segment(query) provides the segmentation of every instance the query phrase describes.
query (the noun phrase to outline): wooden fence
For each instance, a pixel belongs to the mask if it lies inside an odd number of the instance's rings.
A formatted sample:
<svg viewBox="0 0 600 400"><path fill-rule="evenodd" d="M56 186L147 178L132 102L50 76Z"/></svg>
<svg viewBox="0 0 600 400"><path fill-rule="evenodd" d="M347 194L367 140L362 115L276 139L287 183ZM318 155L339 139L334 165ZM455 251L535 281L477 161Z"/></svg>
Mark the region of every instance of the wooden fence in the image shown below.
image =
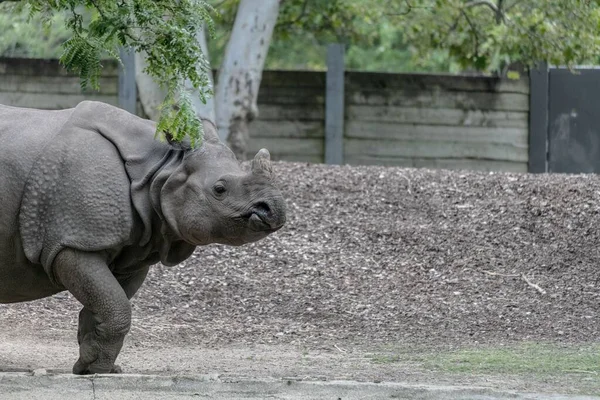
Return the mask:
<svg viewBox="0 0 600 400"><path fill-rule="evenodd" d="M56 109L69 108L86 99L91 99L117 105L118 99L118 73L117 64L113 62L104 63L103 75L100 79L100 92L89 89L85 91L81 90L79 78L65 71L56 60L22 59L0 58L0 104L45 109Z"/></svg>
<svg viewBox="0 0 600 400"><path fill-rule="evenodd" d="M529 80L509 81L490 77L472 76L344 72L343 162L350 164L371 164L439 168L509 171L528 171L529 113ZM251 125L251 152L263 147L269 148L274 159L309 162L324 162L325 153L326 74L322 72L294 71L265 71L258 98L259 116ZM84 98L118 104L118 70L115 63L106 62L99 92L81 91L78 78L65 72L54 60L0 59L0 104L49 109L72 107Z"/></svg>

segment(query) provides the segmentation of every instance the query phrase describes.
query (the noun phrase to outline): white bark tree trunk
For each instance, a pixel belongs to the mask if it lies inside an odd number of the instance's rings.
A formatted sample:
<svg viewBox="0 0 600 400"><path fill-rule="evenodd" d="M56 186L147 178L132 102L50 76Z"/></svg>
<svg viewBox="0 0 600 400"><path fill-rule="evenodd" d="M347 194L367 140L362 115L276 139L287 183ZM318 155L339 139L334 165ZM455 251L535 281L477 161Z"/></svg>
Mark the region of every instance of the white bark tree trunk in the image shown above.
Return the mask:
<svg viewBox="0 0 600 400"><path fill-rule="evenodd" d="M192 99L196 112L197 116L202 119L207 119L213 123L216 127L216 113L214 96L208 97L206 100L206 104L202 103L197 94L193 94ZM207 43L206 34L206 30L203 28L198 31L196 35L198 41L201 47L202 52L210 66L210 60ZM211 86L214 92L214 79L212 75L212 68L207 71ZM186 87L191 88L191 84L188 80L186 83Z"/></svg>
<svg viewBox="0 0 600 400"><path fill-rule="evenodd" d="M135 53L135 77L137 85L137 89L143 111L147 117L157 122L159 114L157 109L164 99L166 94L154 80L154 79L142 71L146 66L146 55L143 53Z"/></svg>
<svg viewBox="0 0 600 400"><path fill-rule="evenodd" d="M143 72L146 65L145 58L145 54L136 53L135 58L135 62L136 80L141 104L146 115L152 120L157 121L159 115L158 108L167 94L150 76ZM198 117L202 119L208 119L216 125L215 110L215 106L213 97L208 98L206 104L202 103L196 92L192 94L192 101ZM208 48L206 38L205 29L200 29L197 34L197 38L203 53L209 62ZM212 76L212 71L207 71L211 84L214 88L214 80ZM191 82L186 81L186 88L192 90Z"/></svg>
<svg viewBox="0 0 600 400"><path fill-rule="evenodd" d="M192 95L197 116L209 120L217 126L221 140L227 143L240 160L246 160L246 151L249 138L248 124L258 115L257 98L266 56L269 48L279 11L280 0L241 0L236 16L232 33L226 48L223 61L219 73L217 86L214 90L214 96L204 104L200 101L197 95ZM165 96L165 92L143 70L146 65L144 55L136 53L136 79L142 108L148 117L156 121L158 117L158 108ZM205 29L198 31L197 37L203 52L208 60L208 52ZM209 76L213 82L212 74L209 70Z"/></svg>
<svg viewBox="0 0 600 400"><path fill-rule="evenodd" d="M246 149L249 137L248 124L258 115L257 98L266 56L268 51L279 11L280 0L241 0L237 12L231 37L226 48L223 61L219 72L215 94L216 120L221 140L228 143L233 151L240 160L246 160Z"/></svg>

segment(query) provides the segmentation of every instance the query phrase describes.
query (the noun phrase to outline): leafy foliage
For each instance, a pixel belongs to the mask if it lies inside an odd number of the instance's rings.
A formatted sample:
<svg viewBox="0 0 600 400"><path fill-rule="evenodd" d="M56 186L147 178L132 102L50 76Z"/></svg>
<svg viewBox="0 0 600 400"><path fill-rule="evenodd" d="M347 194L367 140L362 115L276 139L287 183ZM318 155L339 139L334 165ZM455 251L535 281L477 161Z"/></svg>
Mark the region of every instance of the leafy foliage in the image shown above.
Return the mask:
<svg viewBox="0 0 600 400"><path fill-rule="evenodd" d="M401 17L406 37L415 47L415 57L426 64L432 49L443 49L465 69L470 68L480 71L493 72L501 71L508 65L518 62L529 67L540 61L546 61L551 64L572 66L583 63L597 62L600 51L600 9L597 1L583 0L494 0L412 0L404 2L406 16Z"/></svg>
<svg viewBox="0 0 600 400"><path fill-rule="evenodd" d="M419 71L458 71L457 64L450 59L445 50L432 50L433 55L427 65L417 65L412 57L412 46L406 41L402 27L386 15L382 18L383 11L401 11L396 1L369 0L286 0L281 3L280 13L274 36L267 58L265 67L271 69L301 69L322 70L326 68L326 48L329 43L342 41L347 44L346 63L349 69L395 72ZM220 65L224 48L228 40L239 0L212 0L211 4L215 6L221 16L216 22L216 35L209 45L213 67Z"/></svg>
<svg viewBox="0 0 600 400"><path fill-rule="evenodd" d="M296 36L303 25L310 27L309 31L332 35L339 41L350 43L349 53L350 57L362 46L374 47L386 42L390 43L389 32L384 27L395 27L397 35L390 52L411 52L415 69L424 70L444 66L451 70L465 70L470 69L483 72L499 72L515 62L529 67L542 60L555 65L574 65L580 63L596 62L600 53L600 9L598 1L582 0L427 0L363 1L343 0L327 1L309 0L296 2L296 12L302 6L301 18L285 23L286 13L279 22L285 36L288 29ZM329 11L339 17L329 19L324 25L319 14ZM440 55L445 56L447 61L440 64Z"/></svg>
<svg viewBox="0 0 600 400"><path fill-rule="evenodd" d="M82 88L89 86L97 88L102 66L101 59L107 56L118 59L120 46L146 54L147 64L145 71L157 81L168 93L161 107L157 133L168 133L178 142L188 135L194 143L201 139L202 125L194 113L189 92L185 88L185 81L189 80L193 88L197 89L202 102L212 93L207 72L209 66L198 44L195 33L205 25L212 35L214 26L211 14L214 10L207 2L196 0L122 0L118 1L104 0L25 0L15 4L14 11L18 12L27 7L30 15L40 18L47 27L52 21L52 16L58 13L66 14L65 24L71 36L62 44L63 50L60 61L66 68L80 74Z"/></svg>
<svg viewBox="0 0 600 400"><path fill-rule="evenodd" d="M557 65L574 65L580 63L594 63L598 60L600 40L599 0L331 0L285 0L282 5L274 40L267 61L267 67L287 68L292 67L325 68L325 45L333 41L347 43L347 64L349 68L372 69L391 71L457 71L472 70L490 73L499 72L516 62L529 67L542 60ZM223 17L219 24L217 37L222 41L227 35L222 33L232 24L238 0L215 1Z"/></svg>
<svg viewBox="0 0 600 400"><path fill-rule="evenodd" d="M3 12L7 7L6 2L0 5L0 33L0 56L5 57L25 57L54 58L58 57L58 50L63 42L68 39L70 35L65 23L65 17L63 13L55 13L50 19L49 24L45 25L41 16L37 15L31 18L28 12ZM53 26L49 30L49 25Z"/></svg>

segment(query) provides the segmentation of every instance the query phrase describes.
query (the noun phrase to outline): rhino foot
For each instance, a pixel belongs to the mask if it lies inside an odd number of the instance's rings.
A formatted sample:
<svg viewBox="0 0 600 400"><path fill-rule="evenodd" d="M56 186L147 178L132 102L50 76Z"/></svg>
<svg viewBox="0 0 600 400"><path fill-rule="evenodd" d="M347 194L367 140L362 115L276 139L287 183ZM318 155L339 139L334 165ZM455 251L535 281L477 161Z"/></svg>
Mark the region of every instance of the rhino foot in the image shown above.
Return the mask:
<svg viewBox="0 0 600 400"><path fill-rule="evenodd" d="M78 367L77 371L75 367L73 369L73 373L79 375L88 375L93 374L99 372L92 372L88 369L81 370L79 366ZM122 368L118 365L115 364L110 370L108 373L111 374L121 374L123 373Z"/></svg>
<svg viewBox="0 0 600 400"><path fill-rule="evenodd" d="M76 364L73 368L73 373L79 375L90 375L88 374L99 373L97 372L91 372L89 368L85 369L84 369L82 365L80 365ZM111 374L121 374L123 373L122 369L119 365L115 364L110 370L108 373Z"/></svg>
<svg viewBox="0 0 600 400"><path fill-rule="evenodd" d="M112 368L110 372L112 374L120 374L122 373L122 369L119 365L115 364Z"/></svg>
<svg viewBox="0 0 600 400"><path fill-rule="evenodd" d="M83 341L80 345L80 356L73 368L73 373L78 375L95 374L122 373L121 367L115 364L113 360L115 359L122 346L123 341L122 339L107 343L103 342L101 345L96 333L90 333L85 336Z"/></svg>

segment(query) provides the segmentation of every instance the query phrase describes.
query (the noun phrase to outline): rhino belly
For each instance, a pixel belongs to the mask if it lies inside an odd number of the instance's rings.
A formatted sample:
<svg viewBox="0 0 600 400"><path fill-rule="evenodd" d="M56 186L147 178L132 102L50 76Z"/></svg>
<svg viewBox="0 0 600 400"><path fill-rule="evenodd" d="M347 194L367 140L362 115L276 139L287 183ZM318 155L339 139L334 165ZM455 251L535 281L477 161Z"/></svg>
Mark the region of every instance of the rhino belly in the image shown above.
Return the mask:
<svg viewBox="0 0 600 400"><path fill-rule="evenodd" d="M2 193L2 203L0 207L0 303L6 303L32 300L52 295L60 290L53 287L47 275L41 265L32 264L25 256L18 226L18 216L24 184L24 178L19 177L24 175L24 168L16 162L10 163L9 157L4 157L0 163L5 168L1 171L9 171L12 173L0 173L0 193Z"/></svg>
<svg viewBox="0 0 600 400"><path fill-rule="evenodd" d="M6 234L6 232L0 235L0 303L9 303L33 300L49 296L64 290L64 289L53 285L42 266L31 263L26 259L19 241L19 234Z"/></svg>

